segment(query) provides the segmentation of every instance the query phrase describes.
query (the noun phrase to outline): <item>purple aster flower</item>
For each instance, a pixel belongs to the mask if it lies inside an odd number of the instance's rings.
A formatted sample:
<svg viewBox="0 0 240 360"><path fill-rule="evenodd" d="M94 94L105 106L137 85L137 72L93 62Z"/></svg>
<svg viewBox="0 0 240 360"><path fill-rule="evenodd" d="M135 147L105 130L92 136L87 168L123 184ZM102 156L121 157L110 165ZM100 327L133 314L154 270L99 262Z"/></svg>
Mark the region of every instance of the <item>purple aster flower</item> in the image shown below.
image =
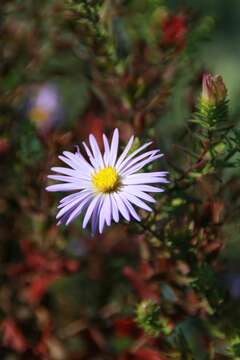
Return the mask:
<svg viewBox="0 0 240 360"><path fill-rule="evenodd" d="M64 151L62 155L58 157L70 167L53 167L51 170L59 175L48 175L50 179L64 182L59 184L48 186L46 191L78 191L63 198L58 206L59 211L56 217L59 221L58 224L68 224L81 214L84 214L83 219L83 228L85 228L91 218L92 232L95 233L98 231L102 233L105 225L110 226L112 220L118 223L121 215L128 222L132 218L140 222L140 218L135 209L136 206L147 211L152 211L150 206L145 202L155 203L154 198L148 193L155 193L165 191L162 189L151 184L160 184L168 182L166 178L167 172L163 171L153 172L140 172L144 167L163 156L159 150L152 150L139 154L151 144L151 142L145 144L134 151L130 152L134 139L132 135L121 155L118 158L119 134L118 129L114 129L111 145L103 133L104 153L102 154L94 136L90 134L89 139L90 147L84 142L82 142L89 160L85 159L78 149L75 153Z"/></svg>
<svg viewBox="0 0 240 360"><path fill-rule="evenodd" d="M31 96L28 112L30 118L32 122L34 122L37 128L41 132L46 133L54 127L58 122L62 120L62 107L60 94L57 86L50 83L46 83L41 86L37 89L32 91L35 93Z"/></svg>

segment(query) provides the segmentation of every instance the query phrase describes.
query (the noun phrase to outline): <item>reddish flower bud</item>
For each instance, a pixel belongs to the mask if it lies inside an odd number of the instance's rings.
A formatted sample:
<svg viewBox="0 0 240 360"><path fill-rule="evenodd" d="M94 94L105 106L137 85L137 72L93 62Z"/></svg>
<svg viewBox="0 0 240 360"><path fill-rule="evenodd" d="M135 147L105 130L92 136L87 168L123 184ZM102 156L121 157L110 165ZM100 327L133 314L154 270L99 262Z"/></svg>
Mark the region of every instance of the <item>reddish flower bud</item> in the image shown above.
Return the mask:
<svg viewBox="0 0 240 360"><path fill-rule="evenodd" d="M203 76L202 85L202 101L205 103L209 105L216 105L222 102L226 99L227 94L227 90L223 81L222 77L219 75L213 76L210 74L206 74Z"/></svg>

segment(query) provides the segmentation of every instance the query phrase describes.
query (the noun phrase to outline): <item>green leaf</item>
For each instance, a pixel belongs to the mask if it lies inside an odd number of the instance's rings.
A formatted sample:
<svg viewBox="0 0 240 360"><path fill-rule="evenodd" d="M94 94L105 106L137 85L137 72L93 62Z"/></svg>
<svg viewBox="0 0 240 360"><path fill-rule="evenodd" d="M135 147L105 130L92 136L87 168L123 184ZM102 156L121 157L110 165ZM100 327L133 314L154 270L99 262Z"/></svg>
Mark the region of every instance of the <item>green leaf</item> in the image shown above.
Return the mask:
<svg viewBox="0 0 240 360"><path fill-rule="evenodd" d="M206 340L207 330L203 323L200 319L196 318L188 318L188 319L180 323L176 328L172 337L178 344L180 346L187 351L191 352L194 360L209 360L210 356L209 352L206 346Z"/></svg>

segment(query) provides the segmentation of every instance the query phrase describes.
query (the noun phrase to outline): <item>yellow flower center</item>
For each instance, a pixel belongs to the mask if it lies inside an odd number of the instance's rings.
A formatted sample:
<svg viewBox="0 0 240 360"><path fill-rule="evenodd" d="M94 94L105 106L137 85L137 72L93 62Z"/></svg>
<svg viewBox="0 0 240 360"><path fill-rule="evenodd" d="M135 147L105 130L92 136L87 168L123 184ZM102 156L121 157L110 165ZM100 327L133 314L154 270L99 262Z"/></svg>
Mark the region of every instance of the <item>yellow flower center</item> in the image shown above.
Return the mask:
<svg viewBox="0 0 240 360"><path fill-rule="evenodd" d="M94 185L98 192L107 193L113 192L114 191L118 188L119 184L119 177L115 169L111 167L107 167L107 168L102 169L96 173L92 176L92 181Z"/></svg>
<svg viewBox="0 0 240 360"><path fill-rule="evenodd" d="M49 116L48 112L45 111L39 107L33 107L29 114L30 118L32 121L37 123L40 122L44 122L48 120Z"/></svg>

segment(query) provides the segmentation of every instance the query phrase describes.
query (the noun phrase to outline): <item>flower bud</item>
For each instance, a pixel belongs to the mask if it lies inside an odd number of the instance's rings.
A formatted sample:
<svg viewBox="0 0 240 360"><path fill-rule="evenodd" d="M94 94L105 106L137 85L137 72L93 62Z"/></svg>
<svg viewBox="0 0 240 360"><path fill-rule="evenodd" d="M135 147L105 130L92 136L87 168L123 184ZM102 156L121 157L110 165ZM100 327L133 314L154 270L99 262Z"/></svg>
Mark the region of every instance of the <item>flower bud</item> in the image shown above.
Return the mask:
<svg viewBox="0 0 240 360"><path fill-rule="evenodd" d="M201 98L204 103L208 105L217 105L225 101L227 94L227 90L223 81L222 77L219 75L213 76L210 74L206 74L203 76L202 85L202 93Z"/></svg>

